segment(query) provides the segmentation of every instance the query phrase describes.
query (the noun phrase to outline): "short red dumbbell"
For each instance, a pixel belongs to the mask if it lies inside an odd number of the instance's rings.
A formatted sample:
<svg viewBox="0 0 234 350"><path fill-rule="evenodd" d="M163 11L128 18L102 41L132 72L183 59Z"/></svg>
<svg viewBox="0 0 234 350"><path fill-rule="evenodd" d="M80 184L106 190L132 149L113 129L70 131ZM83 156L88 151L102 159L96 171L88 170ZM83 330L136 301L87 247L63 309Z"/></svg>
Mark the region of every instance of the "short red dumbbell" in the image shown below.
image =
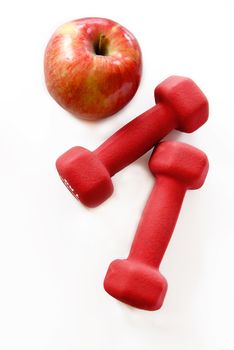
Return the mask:
<svg viewBox="0 0 234 350"><path fill-rule="evenodd" d="M208 171L208 160L206 155L201 151L187 144L176 142L162 142L156 149L149 162L150 171L155 175L157 180L142 215L128 258L124 260L116 260L111 263L107 272L104 282L104 288L110 295L123 302L135 307L147 310L156 310L160 308L163 302L167 289L167 280L160 274L159 269L160 264L173 232L181 207L185 193L187 189L198 189L203 185Z"/></svg>
<svg viewBox="0 0 234 350"><path fill-rule="evenodd" d="M156 87L154 94L157 104L153 107L130 122L114 134L93 152L81 147L73 147L57 159L56 166L59 174L64 183L76 198L79 198L82 203L90 207L94 207L100 204L112 194L113 188L111 177L116 173L137 159L153 147L157 142L174 129L189 133L194 131L206 122L208 115L208 102L205 96L195 83L191 79L177 76L171 76Z"/></svg>

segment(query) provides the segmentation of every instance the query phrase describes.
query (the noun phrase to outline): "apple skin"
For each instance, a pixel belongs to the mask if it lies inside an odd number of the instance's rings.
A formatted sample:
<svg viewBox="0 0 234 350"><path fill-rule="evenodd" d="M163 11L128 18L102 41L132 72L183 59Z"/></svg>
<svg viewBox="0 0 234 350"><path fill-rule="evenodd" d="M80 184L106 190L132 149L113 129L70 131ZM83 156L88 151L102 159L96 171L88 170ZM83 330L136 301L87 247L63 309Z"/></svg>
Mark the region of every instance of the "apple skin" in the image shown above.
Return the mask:
<svg viewBox="0 0 234 350"><path fill-rule="evenodd" d="M134 95L139 85L142 67L142 59L140 47L135 37L126 28L111 20L103 18L83 18L66 23L57 29L50 40L45 51L44 64L45 79L48 90L51 95L64 109L81 118L91 120L97 120L114 114L126 105Z"/></svg>

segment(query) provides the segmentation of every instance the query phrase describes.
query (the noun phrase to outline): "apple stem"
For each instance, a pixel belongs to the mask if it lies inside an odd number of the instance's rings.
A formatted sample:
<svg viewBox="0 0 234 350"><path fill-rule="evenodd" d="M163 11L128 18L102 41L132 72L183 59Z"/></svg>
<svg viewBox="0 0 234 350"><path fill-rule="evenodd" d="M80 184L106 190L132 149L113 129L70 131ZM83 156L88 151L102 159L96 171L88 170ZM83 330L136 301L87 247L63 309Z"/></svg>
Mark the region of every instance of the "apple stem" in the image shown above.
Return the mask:
<svg viewBox="0 0 234 350"><path fill-rule="evenodd" d="M103 46L102 48L102 46L104 42L105 37L104 34L100 34L99 38L98 47L99 52L102 53L104 48Z"/></svg>
<svg viewBox="0 0 234 350"><path fill-rule="evenodd" d="M103 56L107 55L107 39L105 35L101 33L101 35L100 33L97 41L94 45L94 49L96 54L99 55L103 55Z"/></svg>

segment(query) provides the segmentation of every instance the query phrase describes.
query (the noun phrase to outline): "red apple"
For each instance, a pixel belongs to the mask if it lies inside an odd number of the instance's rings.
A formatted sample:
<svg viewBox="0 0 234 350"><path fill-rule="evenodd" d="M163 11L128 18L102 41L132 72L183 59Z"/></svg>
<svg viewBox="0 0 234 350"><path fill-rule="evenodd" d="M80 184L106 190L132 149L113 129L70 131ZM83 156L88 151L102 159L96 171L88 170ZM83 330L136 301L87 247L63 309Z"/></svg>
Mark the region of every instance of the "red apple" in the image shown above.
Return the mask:
<svg viewBox="0 0 234 350"><path fill-rule="evenodd" d="M136 39L128 30L112 20L101 18L84 18L69 22L59 27L54 33L47 46L45 54L44 67L46 84L49 92L56 101L64 108L75 115L85 119L93 120L109 116L120 110L134 95L139 85L141 74L141 51L138 43Z"/></svg>

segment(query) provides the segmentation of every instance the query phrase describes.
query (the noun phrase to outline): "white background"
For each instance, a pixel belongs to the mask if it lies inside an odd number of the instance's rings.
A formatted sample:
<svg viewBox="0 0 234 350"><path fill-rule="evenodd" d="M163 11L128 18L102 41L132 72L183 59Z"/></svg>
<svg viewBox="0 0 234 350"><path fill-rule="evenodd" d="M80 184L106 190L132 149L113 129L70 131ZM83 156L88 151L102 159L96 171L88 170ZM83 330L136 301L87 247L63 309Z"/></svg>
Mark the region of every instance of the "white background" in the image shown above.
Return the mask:
<svg viewBox="0 0 234 350"><path fill-rule="evenodd" d="M9 0L1 3L0 22L1 73L0 78L0 161L1 171L0 194L1 215L0 222L0 350L120 350L124 349L145 350L233 350L234 286L233 277L234 255L234 193L233 189L234 169L234 67L234 1L228 1L134 1L85 1L71 0L43 1ZM125 123L154 104L153 90L156 85L171 74L188 76L195 80L208 97L210 104L210 119L206 125L193 134L187 135L173 132L167 138L185 141L204 150L210 158L210 173L203 188L187 194L178 223L161 268L169 283L169 288L162 310L154 312L140 311L119 303L104 292L102 285L108 264L115 258L126 257L140 216L154 181L147 167L148 153L113 178L115 194L101 206L95 209L87 209L75 200L66 189L57 175L54 164L57 157L71 146L80 145L93 149ZM46 44L56 27L69 20L86 16L97 16L110 18L127 27L138 38L143 54L143 78L137 94L128 106L115 116L98 123L90 123L77 120L60 108L46 91L43 74L43 55Z"/></svg>

